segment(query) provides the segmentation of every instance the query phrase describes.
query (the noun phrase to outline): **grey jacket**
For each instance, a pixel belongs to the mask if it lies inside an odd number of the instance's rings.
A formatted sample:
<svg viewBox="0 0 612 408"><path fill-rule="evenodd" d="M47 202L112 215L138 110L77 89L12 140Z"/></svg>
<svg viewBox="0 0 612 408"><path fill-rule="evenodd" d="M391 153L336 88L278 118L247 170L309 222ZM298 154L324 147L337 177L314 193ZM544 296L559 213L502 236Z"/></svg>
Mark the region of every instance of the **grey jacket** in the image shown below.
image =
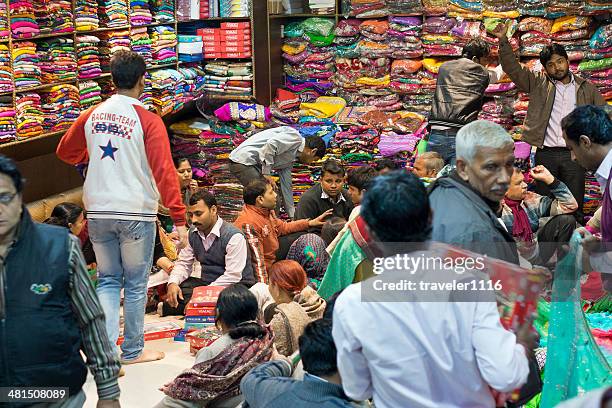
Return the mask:
<svg viewBox="0 0 612 408"><path fill-rule="evenodd" d="M444 125L459 128L468 123L476 120L483 103L484 93L490 82L488 70L479 64L465 58L461 58L441 64L435 90L430 120L430 124Z"/></svg>
<svg viewBox="0 0 612 408"><path fill-rule="evenodd" d="M474 252L517 264L519 263L517 248L512 236L499 221L497 216L476 192L451 177L438 178L430 187L429 199L433 215L433 227L432 240L457 246Z"/></svg>

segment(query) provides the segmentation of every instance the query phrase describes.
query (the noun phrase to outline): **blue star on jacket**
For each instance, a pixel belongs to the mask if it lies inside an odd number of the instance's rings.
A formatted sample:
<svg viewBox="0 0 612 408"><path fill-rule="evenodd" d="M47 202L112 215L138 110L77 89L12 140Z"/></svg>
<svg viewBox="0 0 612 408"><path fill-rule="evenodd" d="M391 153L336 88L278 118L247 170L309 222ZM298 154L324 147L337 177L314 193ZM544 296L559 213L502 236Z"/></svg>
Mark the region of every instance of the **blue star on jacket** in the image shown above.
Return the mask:
<svg viewBox="0 0 612 408"><path fill-rule="evenodd" d="M107 145L105 146L100 145L99 147L102 149L103 153L101 159L104 159L105 157L109 157L115 160L114 153L114 152L118 150L118 148L112 146L111 141L109 140Z"/></svg>

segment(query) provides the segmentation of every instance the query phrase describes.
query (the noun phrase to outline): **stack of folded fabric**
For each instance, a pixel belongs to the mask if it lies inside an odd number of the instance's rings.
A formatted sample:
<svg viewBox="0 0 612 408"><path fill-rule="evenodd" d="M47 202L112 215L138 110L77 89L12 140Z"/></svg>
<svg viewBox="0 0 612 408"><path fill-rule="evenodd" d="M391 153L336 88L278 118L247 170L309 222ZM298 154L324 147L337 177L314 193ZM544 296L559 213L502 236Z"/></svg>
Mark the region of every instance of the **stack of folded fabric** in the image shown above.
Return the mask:
<svg viewBox="0 0 612 408"><path fill-rule="evenodd" d="M155 105L153 99L153 91L151 77L151 75L148 71L145 75L145 84L143 92L140 97L140 101L144 104L146 108L150 110L153 109Z"/></svg>
<svg viewBox="0 0 612 408"><path fill-rule="evenodd" d="M523 123L526 117L528 107L529 103L529 94L521 92L519 92L516 99L513 104L513 117L515 125L511 128L510 133L514 140L521 140L524 129Z"/></svg>
<svg viewBox="0 0 612 408"><path fill-rule="evenodd" d="M43 133L43 129L42 124L44 120L41 103L41 97L36 93L23 93L17 95L15 108L16 112L16 118L17 138L21 139L39 136Z"/></svg>
<svg viewBox="0 0 612 408"><path fill-rule="evenodd" d="M76 0L75 9L75 26L77 31L88 31L95 30L99 28L99 23L97 2L95 2L84 0Z"/></svg>
<svg viewBox="0 0 612 408"><path fill-rule="evenodd" d="M334 42L334 20L319 18L310 18L301 22L295 32L285 39L282 49L285 60L284 70L287 75L286 84L289 89L302 94L310 93L309 99L314 99L321 95L331 93L333 86L331 78L334 74L334 48L329 46ZM289 56L298 57L288 59Z"/></svg>
<svg viewBox="0 0 612 408"><path fill-rule="evenodd" d="M9 48L7 44L0 44L0 92L9 92L14 89L13 80L13 71L11 68L11 54Z"/></svg>
<svg viewBox="0 0 612 408"><path fill-rule="evenodd" d="M48 83L71 80L75 79L77 75L77 65L73 40L69 38L54 38L39 43L38 53L40 58L40 65L42 76L42 82Z"/></svg>
<svg viewBox="0 0 612 408"><path fill-rule="evenodd" d="M78 79L90 79L99 77L102 73L101 69L99 52L98 47L100 40L98 37L87 35L89 36L81 36L77 37L77 43L76 47L78 71Z"/></svg>
<svg viewBox="0 0 612 408"><path fill-rule="evenodd" d="M243 206L243 186L237 183L216 183L212 189L213 193L219 204L219 216L224 220L230 222L234 222L237 218ZM226 168L229 172L229 164L226 163L222 165L223 168L214 165L215 171L220 171Z"/></svg>
<svg viewBox="0 0 612 408"><path fill-rule="evenodd" d="M392 15L397 14L421 14L423 11L423 5L420 0L386 0L385 2L390 14Z"/></svg>
<svg viewBox="0 0 612 408"><path fill-rule="evenodd" d="M584 3L584 7L583 9L585 14L594 15L600 14L612 11L612 3L608 0L588 0Z"/></svg>
<svg viewBox="0 0 612 408"><path fill-rule="evenodd" d="M183 82L183 102L185 103L189 101L197 98L203 94L205 81L204 78L204 72L199 67L195 66L193 67L180 67L179 72L184 79Z"/></svg>
<svg viewBox="0 0 612 408"><path fill-rule="evenodd" d="M448 0L422 0L424 11L425 16L442 16L446 14L448 10L449 2Z"/></svg>
<svg viewBox="0 0 612 408"><path fill-rule="evenodd" d="M10 35L10 31L8 17L8 7L6 2L0 2L0 40L8 39Z"/></svg>
<svg viewBox="0 0 612 408"><path fill-rule="evenodd" d="M520 15L518 8L518 0L482 0L483 8L483 16L491 18L502 18L515 19L519 17Z"/></svg>
<svg viewBox="0 0 612 408"><path fill-rule="evenodd" d="M569 60L573 62L578 62L582 60L589 51L590 26L591 20L589 17L568 17L557 18L552 24L551 33L552 42L562 44L567 51Z"/></svg>
<svg viewBox="0 0 612 408"><path fill-rule="evenodd" d="M385 17L389 15L389 10L384 0L350 0L350 16L361 18L374 18Z"/></svg>
<svg viewBox="0 0 612 408"><path fill-rule="evenodd" d="M38 35L40 32L40 28L36 21L34 5L32 0L10 0L9 5L10 27L13 38L29 38Z"/></svg>
<svg viewBox="0 0 612 408"><path fill-rule="evenodd" d="M253 78L251 62L239 63L235 63L220 61L207 63L204 67L205 75L205 81L204 88L207 93L217 93L237 95L252 95L252 84Z"/></svg>
<svg viewBox="0 0 612 408"><path fill-rule="evenodd" d="M277 121L281 124L292 124L297 123L300 118L300 99L298 95L290 91L279 88L273 103L270 107L270 109L275 121Z"/></svg>
<svg viewBox="0 0 612 408"><path fill-rule="evenodd" d="M177 55L176 51L177 41L177 36L174 28L167 26L152 27L150 36L152 41L153 63L155 65L159 65L177 62Z"/></svg>
<svg viewBox="0 0 612 408"><path fill-rule="evenodd" d="M500 125L509 131L514 125L513 107L515 100L511 97L494 97L494 98L484 103L481 111L478 116L478 119L487 120L496 123Z"/></svg>
<svg viewBox="0 0 612 408"><path fill-rule="evenodd" d="M546 7L549 0L520 0L518 3L518 9L520 14L526 16L546 16Z"/></svg>
<svg viewBox="0 0 612 408"><path fill-rule="evenodd" d="M581 70L581 75L587 78L598 87L599 91L604 97L608 101L612 100L612 68L606 60L612 58L612 24L608 24L600 27L594 33L589 42L589 51L587 54L588 61L583 64L583 68L587 67L592 69L585 69Z"/></svg>
<svg viewBox="0 0 612 408"><path fill-rule="evenodd" d="M585 4L585 2L581 0L549 0L546 11L550 14L555 14L555 13L563 15L575 15L580 14Z"/></svg>
<svg viewBox="0 0 612 408"><path fill-rule="evenodd" d="M80 106L82 110L88 109L90 107L102 102L101 94L102 90L99 84L96 81L88 80L79 82L79 94Z"/></svg>
<svg viewBox="0 0 612 408"><path fill-rule="evenodd" d="M112 96L115 92L116 90L112 81L112 79L108 78L103 78L97 81L99 83L101 90L102 90L101 95L103 101L107 99ZM145 93L146 91L146 76L149 74L145 74ZM143 94L144 96L144 91Z"/></svg>
<svg viewBox="0 0 612 408"><path fill-rule="evenodd" d="M592 216L601 205L601 201L602 197L600 184L591 172L587 172L585 176L585 190L583 210L585 216Z"/></svg>
<svg viewBox="0 0 612 408"><path fill-rule="evenodd" d="M171 113L174 109L176 90L175 88L176 84L175 76L180 74L175 70L167 69L161 69L157 70L151 71L151 83L153 96L152 98L155 108L161 116Z"/></svg>
<svg viewBox="0 0 612 408"><path fill-rule="evenodd" d="M153 19L149 6L148 0L130 0L130 18L129 16L131 26L138 26L147 25L152 23Z"/></svg>
<svg viewBox="0 0 612 408"><path fill-rule="evenodd" d="M336 134L331 143L331 147L340 149L342 156L342 160L347 163L349 167L358 167L369 163L377 152L377 147L380 140L380 136L378 131L370 126L351 126L347 130Z"/></svg>
<svg viewBox="0 0 612 408"><path fill-rule="evenodd" d="M175 21L174 13L174 0L151 0L151 9L155 22L166 23Z"/></svg>
<svg viewBox="0 0 612 408"><path fill-rule="evenodd" d="M389 19L388 42L392 52L391 57L398 59L411 59L420 58L423 54L423 45L421 40L422 22L421 17L396 17L392 16Z"/></svg>
<svg viewBox="0 0 612 408"><path fill-rule="evenodd" d="M41 85L41 70L39 65L40 58L36 50L36 44L28 41L13 43L12 53L13 67L15 87L18 90L29 87L37 86Z"/></svg>
<svg viewBox="0 0 612 408"><path fill-rule="evenodd" d="M203 49L203 45L202 36L182 34L178 36L178 45L177 49L178 53L179 61L184 62L196 62L204 60Z"/></svg>
<svg viewBox="0 0 612 408"><path fill-rule="evenodd" d="M519 22L518 29L521 32L520 51L521 56L539 56L539 54L544 47L551 44L551 38L552 20L539 17L528 17L523 19Z"/></svg>
<svg viewBox="0 0 612 408"><path fill-rule="evenodd" d="M0 143L5 143L10 142L15 140L16 136L16 112L12 100L12 96L5 96L4 98L0 98Z"/></svg>
<svg viewBox="0 0 612 408"><path fill-rule="evenodd" d="M219 0L219 5L220 17L250 17L250 7L249 0Z"/></svg>
<svg viewBox="0 0 612 408"><path fill-rule="evenodd" d="M40 28L40 34L55 33L68 33L74 31L74 27L72 11L72 5L71 1L65 0L38 0L35 5L35 15L37 23Z"/></svg>
<svg viewBox="0 0 612 408"><path fill-rule="evenodd" d="M80 114L79 95L79 90L75 85L65 84L52 87L41 94L42 111L44 116L43 127L43 132L54 132L69 128Z"/></svg>
<svg viewBox="0 0 612 408"><path fill-rule="evenodd" d="M419 76L422 66L422 60L416 59L397 59L392 62L391 67L391 82L390 86L394 93L401 95L416 95L421 93L422 89L422 82ZM399 109L390 109L394 111ZM399 107L401 110L401 103Z"/></svg>
<svg viewBox="0 0 612 408"><path fill-rule="evenodd" d="M149 37L147 27L133 27L130 32L131 47L133 51L141 55L144 59L147 65L148 66L153 64L152 49L152 41Z"/></svg>
<svg viewBox="0 0 612 408"><path fill-rule="evenodd" d="M309 0L308 5L309 9L312 14L323 15L334 14L336 11L336 4L335 0Z"/></svg>
<svg viewBox="0 0 612 408"><path fill-rule="evenodd" d="M291 173L292 177L293 195L294 204L297 206L302 195L305 192L309 189L315 184L316 184L319 178L315 176L314 165L309 165L296 162L293 167Z"/></svg>
<svg viewBox="0 0 612 408"><path fill-rule="evenodd" d="M447 16L472 20L481 20L483 17L483 9L482 4L480 0L450 0Z"/></svg>
<svg viewBox="0 0 612 408"><path fill-rule="evenodd" d="M122 30L120 31L108 31L97 34L100 40L99 52L100 54L100 66L103 72L110 72L110 61L112 54L121 49L129 50L131 45L130 42L130 32L127 30Z"/></svg>
<svg viewBox="0 0 612 408"><path fill-rule="evenodd" d="M99 11L100 22L103 27L126 27L128 24L128 16L127 0L101 0Z"/></svg>

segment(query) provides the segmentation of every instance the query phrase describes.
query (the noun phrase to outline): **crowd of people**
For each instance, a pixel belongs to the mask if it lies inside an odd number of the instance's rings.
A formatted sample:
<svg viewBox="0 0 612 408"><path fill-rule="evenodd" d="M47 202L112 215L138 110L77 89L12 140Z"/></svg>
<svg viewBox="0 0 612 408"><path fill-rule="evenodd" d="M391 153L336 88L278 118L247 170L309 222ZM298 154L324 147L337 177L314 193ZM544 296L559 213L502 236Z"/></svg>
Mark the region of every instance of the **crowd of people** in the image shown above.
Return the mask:
<svg viewBox="0 0 612 408"><path fill-rule="evenodd" d="M69 386L71 396L60 407L80 407L85 399L82 389L89 366L98 388L98 407L120 407L118 379L121 365L163 360L164 354L144 347L144 321L148 276L154 264L169 275L166 296L156 307L160 315L182 315L196 286L223 286L216 305L216 326L222 337L198 352L193 365L175 378L159 379L166 396L156 407L247 407L366 406L372 401L376 407L488 407L523 404L542 390L538 366L532 353L537 344L529 319L514 333L503 328L495 298L456 302L451 290L438 301L429 301L427 293L387 292L384 301L364 302L361 297L372 285L376 259L388 260L400 254L434 257L449 246L519 265L550 281L574 231L582 234L588 271L612 272L612 119L592 84L569 72L566 52L555 44L540 54L546 74L535 74L518 64L500 27L500 67L531 98L524 139L536 147L535 166L525 173L515 166L514 141L500 125L476 119L485 87L503 74L501 69L488 70L489 48L479 40L468 43L463 58L441 65L432 114L429 151L416 157L413 171L398 168L389 160L347 171L341 162L331 158L323 162L321 180L304 193L294 210L291 177L293 162L310 163L325 156L326 146L320 137L304 138L292 128L283 127L253 135L230 154L230 169L243 186L244 207L233 224L220 217L217 197L194 184L188 160L173 160L163 121L137 101L144 88L146 65L138 54L122 50L112 56L111 71L118 93L107 101L84 112L66 134L57 148L58 158L73 165L89 163L83 191L85 210L70 204L58 205L45 225L34 223L22 203L24 181L12 160L0 156L0 350L0 386ZM604 195L597 229L583 227L584 168L595 171ZM458 273L453 268L417 268L411 274L424 279ZM401 281L407 272L397 266L385 269L385 280ZM121 303L123 307L124 340L117 352ZM612 274L602 274L603 289L612 291ZM612 403L612 391L598 393L600 404ZM474 279L488 280L475 270L461 273ZM87 267L97 269L97 287L91 281ZM280 219L277 210L283 205L290 220ZM280 188L272 176L275 171L280 177Z"/></svg>

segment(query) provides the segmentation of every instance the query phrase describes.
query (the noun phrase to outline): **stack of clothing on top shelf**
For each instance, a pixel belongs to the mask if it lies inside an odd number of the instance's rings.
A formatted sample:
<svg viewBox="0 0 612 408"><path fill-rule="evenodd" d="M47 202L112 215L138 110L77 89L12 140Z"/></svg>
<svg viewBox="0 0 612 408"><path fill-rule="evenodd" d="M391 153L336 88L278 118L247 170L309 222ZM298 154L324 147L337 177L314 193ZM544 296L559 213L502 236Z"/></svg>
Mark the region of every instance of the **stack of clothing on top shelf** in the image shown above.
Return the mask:
<svg viewBox="0 0 612 408"><path fill-rule="evenodd" d="M102 73L101 69L99 52L98 47L100 40L98 37L87 35L89 36L81 36L77 37L77 43L76 47L78 71L78 79L90 79L99 77Z"/></svg>
<svg viewBox="0 0 612 408"><path fill-rule="evenodd" d="M388 20L366 20L359 26L362 38L358 44L358 49L360 53L360 57L358 61L359 67L359 76L355 82L358 88L357 95L351 96L352 104L359 105L368 105L372 102L395 97L390 87L390 58L395 49L391 47L388 38L388 33L390 26ZM402 39L395 38L393 43L398 42L407 45L406 38Z"/></svg>
<svg viewBox="0 0 612 408"><path fill-rule="evenodd" d="M177 36L174 28L167 26L159 26L151 29L151 34L153 57L153 65L159 65L177 62L177 55L176 51L177 41Z"/></svg>
<svg viewBox="0 0 612 408"><path fill-rule="evenodd" d="M520 14L526 16L546 16L546 7L549 0L520 0L518 3L518 9Z"/></svg>
<svg viewBox="0 0 612 408"><path fill-rule="evenodd" d="M25 93L16 95L16 114L17 138L21 139L39 136L43 133L43 128L42 126L44 119L42 108L40 95L36 93Z"/></svg>
<svg viewBox="0 0 612 408"><path fill-rule="evenodd" d="M385 0L386 4L390 14L421 14L423 11L423 5L420 0Z"/></svg>
<svg viewBox="0 0 612 408"><path fill-rule="evenodd" d="M101 0L99 10L100 21L102 26L107 27L126 27L128 24L128 9L126 0Z"/></svg>
<svg viewBox="0 0 612 408"><path fill-rule="evenodd" d="M74 27L72 11L72 5L71 1L65 0L38 0L35 6L35 14L37 23L41 29L40 34L53 33L68 33L74 31Z"/></svg>
<svg viewBox="0 0 612 408"><path fill-rule="evenodd" d="M79 94L80 106L82 110L84 110L101 102L102 100L101 94L102 90L99 84L96 81L88 80L79 82Z"/></svg>
<svg viewBox="0 0 612 408"><path fill-rule="evenodd" d="M392 17L389 18L389 28L387 32L389 44L392 52L390 57L397 59L411 59L420 58L423 54L423 45L421 40L422 22L420 17Z"/></svg>
<svg viewBox="0 0 612 408"><path fill-rule="evenodd" d="M330 19L316 18L309 18L298 24L292 26L285 39L282 49L285 61L284 70L286 74L286 85L288 89L301 95L303 101L311 101L322 95L331 94L334 85L331 79L335 70L334 58L335 56L334 49L331 45L334 40L334 21Z"/></svg>
<svg viewBox="0 0 612 408"><path fill-rule="evenodd" d="M36 21L34 6L32 0L10 0L9 5L10 28L13 38L29 38L38 35L40 32L40 28Z"/></svg>
<svg viewBox="0 0 612 408"><path fill-rule="evenodd" d="M46 91L41 93L42 111L44 116L43 127L43 132L53 132L69 128L80 114L79 95L79 90L75 85L65 84L52 87Z"/></svg>
<svg viewBox="0 0 612 408"><path fill-rule="evenodd" d="M155 22L167 23L168 22L174 22L175 19L174 14L174 0L151 0L151 9Z"/></svg>
<svg viewBox="0 0 612 408"><path fill-rule="evenodd" d="M133 27L130 32L131 47L133 51L137 53L143 57L148 67L153 64L152 49L152 41L149 37L147 27Z"/></svg>
<svg viewBox="0 0 612 408"><path fill-rule="evenodd" d="M130 0L130 15L129 19L132 26L139 26L151 24L153 20L152 14L151 14L148 0Z"/></svg>
<svg viewBox="0 0 612 408"><path fill-rule="evenodd" d="M178 53L179 61L184 62L196 62L204 60L202 36L194 35L180 34L178 37Z"/></svg>
<svg viewBox="0 0 612 408"><path fill-rule="evenodd" d="M43 82L48 83L71 80L75 79L77 75L77 64L75 56L74 41L69 38L55 38L49 40L43 41L39 43L38 53L40 57L40 64Z"/></svg>
<svg viewBox="0 0 612 408"><path fill-rule="evenodd" d="M0 40L8 39L9 35L10 37L10 32L8 18L8 10L6 2L0 2Z"/></svg>
<svg viewBox="0 0 612 408"><path fill-rule="evenodd" d="M99 23L97 2L94 2L86 0L76 0L75 11L75 25L76 31L88 31L95 30L99 28Z"/></svg>
<svg viewBox="0 0 612 408"><path fill-rule="evenodd" d="M450 0L447 16L450 17L460 18L468 20L481 20L483 17L483 9L482 4L480 0Z"/></svg>
<svg viewBox="0 0 612 408"><path fill-rule="evenodd" d="M246 17L250 16L250 4L248 0L219 0L219 17Z"/></svg>
<svg viewBox="0 0 612 408"><path fill-rule="evenodd" d="M513 19L518 18L520 14L518 8L518 0L482 0L483 8L483 16L493 18L506 18Z"/></svg>
<svg viewBox="0 0 612 408"><path fill-rule="evenodd" d="M609 61L612 56L612 24L608 24L600 27L594 33L589 42L589 51L587 55L588 61L584 61L580 74L594 83L607 101L612 101L612 63Z"/></svg>
<svg viewBox="0 0 612 408"><path fill-rule="evenodd" d="M204 67L205 75L205 81L204 88L207 93L214 93L238 95L252 95L252 83L253 79L251 62L235 63L223 61L206 63Z"/></svg>
<svg viewBox="0 0 612 408"><path fill-rule="evenodd" d="M360 18L374 18L385 17L389 15L389 11L384 0L351 0L349 12L350 16Z"/></svg>
<svg viewBox="0 0 612 408"><path fill-rule="evenodd" d="M100 57L100 66L103 72L110 72L110 61L112 54L121 49L130 50L130 36L128 30L123 30L121 31L110 31L99 33L100 43L99 49Z"/></svg>
<svg viewBox="0 0 612 408"><path fill-rule="evenodd" d="M9 92L14 89L13 80L13 71L10 64L11 56L9 49L7 44L0 44L0 92Z"/></svg>
<svg viewBox="0 0 612 408"><path fill-rule="evenodd" d="M585 4L585 2L581 0L549 0L547 4L547 8L546 10L548 14L552 14L563 15L563 14L570 15L576 15L581 13L582 9Z"/></svg>
<svg viewBox="0 0 612 408"><path fill-rule="evenodd" d="M552 20L550 20L538 17L528 17L523 19L519 22L518 29L522 33L520 39L520 52L521 56L526 56L537 57L544 48L552 42L551 38Z"/></svg>
<svg viewBox="0 0 612 408"><path fill-rule="evenodd" d="M39 65L40 58L36 50L36 44L28 41L23 41L13 44L12 52L13 68L15 84L15 88L18 90L29 87L37 86L41 85L41 70Z"/></svg>
<svg viewBox="0 0 612 408"><path fill-rule="evenodd" d="M15 140L16 136L16 114L15 109L13 105L12 96L6 96L4 97L0 97L0 143L5 143L10 142Z"/></svg>

